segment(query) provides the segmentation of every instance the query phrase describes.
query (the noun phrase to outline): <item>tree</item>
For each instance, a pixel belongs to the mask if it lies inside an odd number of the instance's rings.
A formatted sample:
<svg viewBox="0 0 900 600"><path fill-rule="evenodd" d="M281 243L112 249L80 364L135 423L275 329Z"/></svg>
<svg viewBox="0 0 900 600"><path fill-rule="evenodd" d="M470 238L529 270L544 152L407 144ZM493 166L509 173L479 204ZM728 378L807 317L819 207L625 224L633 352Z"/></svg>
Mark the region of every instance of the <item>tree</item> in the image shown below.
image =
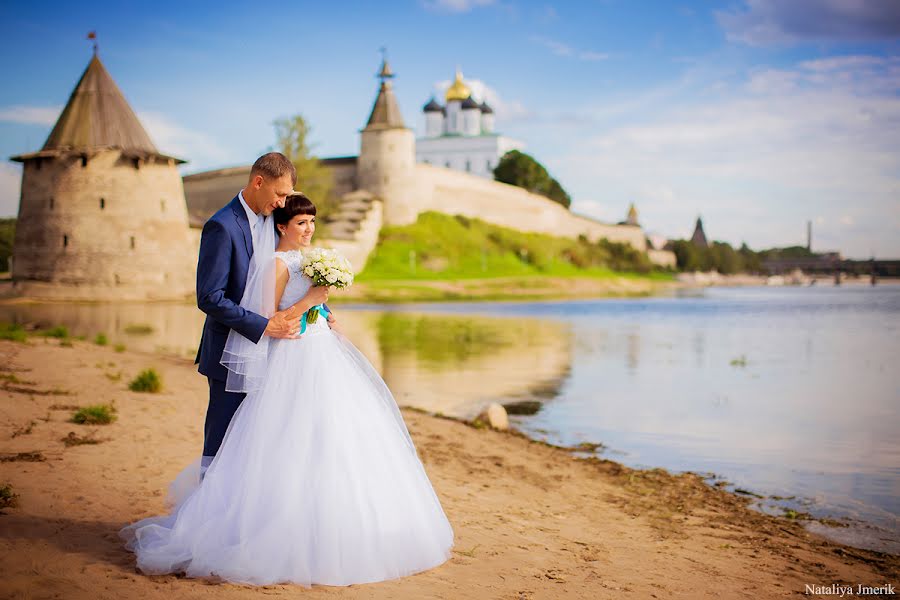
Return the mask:
<svg viewBox="0 0 900 600"><path fill-rule="evenodd" d="M335 212L337 205L337 199L332 197L333 179L331 170L321 164L318 158L312 154L312 147L308 141L311 129L305 119L300 114L277 120L273 122L276 132L276 146L294 165L297 171L297 189L302 192L316 204L318 216L327 222L327 217Z"/></svg>
<svg viewBox="0 0 900 600"><path fill-rule="evenodd" d="M558 181L550 176L545 167L529 155L516 150L511 150L503 156L494 171L495 180L524 188L533 193L543 195L567 208L571 205L571 199Z"/></svg>

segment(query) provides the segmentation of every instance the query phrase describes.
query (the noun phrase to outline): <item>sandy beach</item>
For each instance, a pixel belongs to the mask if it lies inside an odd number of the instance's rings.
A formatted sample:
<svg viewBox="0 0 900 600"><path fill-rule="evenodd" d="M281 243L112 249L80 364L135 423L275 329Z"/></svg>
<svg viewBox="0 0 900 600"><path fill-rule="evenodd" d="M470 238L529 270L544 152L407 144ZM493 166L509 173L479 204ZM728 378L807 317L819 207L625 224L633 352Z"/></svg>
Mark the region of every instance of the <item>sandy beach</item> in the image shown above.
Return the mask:
<svg viewBox="0 0 900 600"><path fill-rule="evenodd" d="M0 486L9 484L18 501L0 514L0 598L124 599L304 597L422 599L693 598L771 598L804 596L807 586L900 584L900 557L842 546L808 532L796 521L764 515L746 508L747 500L706 485L698 475L634 470L606 460L576 458L571 451L411 409L402 411L419 453L456 535L452 559L436 569L393 581L346 587L276 585L259 588L166 576L147 577L135 571L133 556L123 548L115 532L128 522L163 512L167 484L200 450L208 387L189 360L32 336L25 343L0 340ZM114 402L118 419L110 425L80 425L69 421L76 407ZM148 366L161 373L164 384L161 394L129 392L127 383ZM70 434L100 443L66 445Z"/></svg>

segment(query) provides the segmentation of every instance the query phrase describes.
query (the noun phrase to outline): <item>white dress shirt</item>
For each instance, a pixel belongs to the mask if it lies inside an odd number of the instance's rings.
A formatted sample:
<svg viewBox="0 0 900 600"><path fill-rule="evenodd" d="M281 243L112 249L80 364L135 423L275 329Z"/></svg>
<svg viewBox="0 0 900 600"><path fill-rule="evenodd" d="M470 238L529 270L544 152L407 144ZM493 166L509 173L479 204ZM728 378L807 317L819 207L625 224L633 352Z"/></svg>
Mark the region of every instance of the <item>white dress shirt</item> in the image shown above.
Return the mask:
<svg viewBox="0 0 900 600"><path fill-rule="evenodd" d="M241 190L238 195L239 200L245 211L248 219L251 230L251 236L254 249L257 245L258 234L265 218L263 215L258 215L249 207L244 198Z"/></svg>

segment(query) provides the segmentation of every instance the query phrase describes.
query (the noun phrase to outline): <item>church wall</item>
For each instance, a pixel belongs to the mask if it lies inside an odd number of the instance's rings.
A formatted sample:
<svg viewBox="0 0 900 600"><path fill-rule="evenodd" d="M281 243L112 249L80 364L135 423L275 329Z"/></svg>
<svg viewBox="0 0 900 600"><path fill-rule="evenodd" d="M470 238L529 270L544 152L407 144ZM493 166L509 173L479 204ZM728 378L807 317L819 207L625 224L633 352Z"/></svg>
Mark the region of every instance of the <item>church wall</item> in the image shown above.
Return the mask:
<svg viewBox="0 0 900 600"><path fill-rule="evenodd" d="M181 297L193 290L195 265L181 178L173 163L142 163L137 170L132 160L122 157L118 151L101 151L83 164L79 156L49 159L27 161L24 167L22 193L13 256L13 279L24 285L31 281L88 288L98 286L107 291L98 297ZM82 293L72 290L71 297L83 297Z"/></svg>
<svg viewBox="0 0 900 600"><path fill-rule="evenodd" d="M479 136L453 136L419 139L416 143L416 161L433 165L470 173L493 180L493 170L499 162L501 156L510 149L522 147L521 143L506 137L495 135L481 135Z"/></svg>

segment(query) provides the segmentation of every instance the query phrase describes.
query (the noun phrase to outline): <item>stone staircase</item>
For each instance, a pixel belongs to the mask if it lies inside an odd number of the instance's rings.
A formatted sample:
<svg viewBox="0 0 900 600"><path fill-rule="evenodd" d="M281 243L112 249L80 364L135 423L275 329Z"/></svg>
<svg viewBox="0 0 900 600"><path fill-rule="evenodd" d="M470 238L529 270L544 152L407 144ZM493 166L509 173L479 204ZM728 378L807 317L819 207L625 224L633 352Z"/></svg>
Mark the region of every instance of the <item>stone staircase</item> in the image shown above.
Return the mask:
<svg viewBox="0 0 900 600"><path fill-rule="evenodd" d="M375 201L375 196L366 190L356 190L342 196L338 209L335 213L329 216L326 221L328 236L331 240L355 241L362 224L366 219Z"/></svg>
<svg viewBox="0 0 900 600"><path fill-rule="evenodd" d="M382 223L382 202L367 190L357 190L342 195L338 210L325 221L327 228L327 237L316 241L315 246L332 247L340 251L350 260L355 272L361 272L369 255L378 243L378 236Z"/></svg>

